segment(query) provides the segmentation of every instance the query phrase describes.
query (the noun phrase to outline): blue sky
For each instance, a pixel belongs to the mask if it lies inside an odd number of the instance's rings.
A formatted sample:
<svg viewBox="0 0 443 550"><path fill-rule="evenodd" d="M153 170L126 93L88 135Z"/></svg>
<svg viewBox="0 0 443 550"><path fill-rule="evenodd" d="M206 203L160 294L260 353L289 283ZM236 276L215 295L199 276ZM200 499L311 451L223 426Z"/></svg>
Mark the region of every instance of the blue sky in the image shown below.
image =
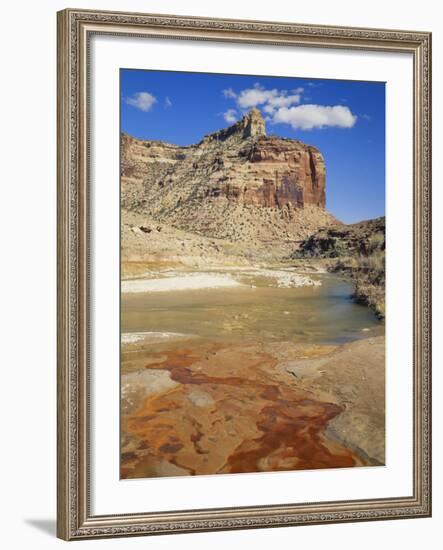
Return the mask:
<svg viewBox="0 0 443 550"><path fill-rule="evenodd" d="M160 140L181 145L187 145L199 142L204 135L230 125L254 106L260 109L266 120L268 135L272 134L297 139L317 147L324 156L327 170L326 183L327 209L343 222L350 223L385 215L385 83L375 82L324 80L318 79L191 73L121 69L121 130L138 138Z"/></svg>

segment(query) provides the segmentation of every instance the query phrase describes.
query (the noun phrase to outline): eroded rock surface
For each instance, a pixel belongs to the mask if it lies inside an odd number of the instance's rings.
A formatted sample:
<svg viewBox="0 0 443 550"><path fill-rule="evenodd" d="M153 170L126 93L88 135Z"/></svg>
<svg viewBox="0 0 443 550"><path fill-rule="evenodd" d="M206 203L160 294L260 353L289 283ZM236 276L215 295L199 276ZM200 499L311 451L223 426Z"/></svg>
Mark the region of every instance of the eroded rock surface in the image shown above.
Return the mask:
<svg viewBox="0 0 443 550"><path fill-rule="evenodd" d="M130 407L126 402L128 397L122 393L122 461L121 476L125 478L346 467L384 463L384 337L379 337L341 346L302 345L283 342L268 346L252 341L240 343L231 342L199 341L144 347L138 343L124 349L122 367L122 388L127 377L148 371L161 377L157 392L131 394Z"/></svg>

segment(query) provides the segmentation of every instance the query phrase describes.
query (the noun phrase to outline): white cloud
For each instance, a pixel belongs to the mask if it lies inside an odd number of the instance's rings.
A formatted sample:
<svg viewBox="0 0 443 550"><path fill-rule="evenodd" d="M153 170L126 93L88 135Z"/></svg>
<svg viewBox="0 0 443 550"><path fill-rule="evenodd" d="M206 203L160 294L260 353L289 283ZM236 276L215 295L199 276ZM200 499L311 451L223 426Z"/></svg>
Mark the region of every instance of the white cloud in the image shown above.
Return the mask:
<svg viewBox="0 0 443 550"><path fill-rule="evenodd" d="M142 92L138 92L127 98L126 99L127 104L139 109L144 112L148 112L157 101L157 98L148 92L144 91Z"/></svg>
<svg viewBox="0 0 443 550"><path fill-rule="evenodd" d="M353 115L348 107L339 105L333 106L327 106L311 104L307 104L289 108L287 107L279 108L275 113L272 119L274 123L285 123L291 125L293 129L311 130L317 128L335 127L342 128L350 128L354 126L357 120L357 116Z"/></svg>
<svg viewBox="0 0 443 550"><path fill-rule="evenodd" d="M298 104L301 99L301 95L299 92L298 94L288 95L279 95L271 97L267 102L267 106L268 106L275 110L282 107L288 107L294 104Z"/></svg>
<svg viewBox="0 0 443 550"><path fill-rule="evenodd" d="M275 112L275 107L274 107L271 105L268 104L263 106L263 110L266 114L271 115Z"/></svg>
<svg viewBox="0 0 443 550"><path fill-rule="evenodd" d="M259 87L256 87L242 90L238 96L237 101L240 108L247 109L266 103L270 99L278 94L278 92L276 89L272 90L266 90Z"/></svg>
<svg viewBox="0 0 443 550"><path fill-rule="evenodd" d="M172 102L168 96L166 96L164 102L165 107L168 108L172 107Z"/></svg>
<svg viewBox="0 0 443 550"><path fill-rule="evenodd" d="M243 110L247 110L253 107L261 106L264 112L271 115L278 109L282 107L288 107L300 103L303 91L303 88L298 88L294 90L289 94L287 90L270 89L266 89L257 82L253 87L244 89L237 93L231 88L223 90L224 96L229 99L234 99L239 109Z"/></svg>
<svg viewBox="0 0 443 550"><path fill-rule="evenodd" d="M229 109L224 113L223 114L225 121L229 123L235 123L237 120L237 113L235 109L231 108L232 109Z"/></svg>
<svg viewBox="0 0 443 550"><path fill-rule="evenodd" d="M330 127L345 128L350 128L354 126L358 117L352 113L349 107L341 105L329 106L313 104L300 104L303 98L307 99L304 95L304 88L300 87L291 90L267 89L257 83L252 87L236 92L231 88L223 90L224 97L235 100L237 109L232 108L227 110L223 116L227 122L232 123L238 119L238 111L242 112L258 106L263 112L266 121L275 124L283 123L291 125L293 129L310 130ZM321 85L320 83L309 82L307 86L314 87Z"/></svg>
<svg viewBox="0 0 443 550"><path fill-rule="evenodd" d="M289 95L287 91L275 89L268 90L257 84L253 88L245 89L240 92L237 97L237 103L240 108L247 109L261 105L263 105L264 110L267 112L271 112L280 107L293 105L299 103L301 99L301 90L297 93Z"/></svg>
<svg viewBox="0 0 443 550"><path fill-rule="evenodd" d="M231 99L235 99L237 98L237 94L231 89L233 88L227 88L229 89L225 89L222 91L225 98Z"/></svg>

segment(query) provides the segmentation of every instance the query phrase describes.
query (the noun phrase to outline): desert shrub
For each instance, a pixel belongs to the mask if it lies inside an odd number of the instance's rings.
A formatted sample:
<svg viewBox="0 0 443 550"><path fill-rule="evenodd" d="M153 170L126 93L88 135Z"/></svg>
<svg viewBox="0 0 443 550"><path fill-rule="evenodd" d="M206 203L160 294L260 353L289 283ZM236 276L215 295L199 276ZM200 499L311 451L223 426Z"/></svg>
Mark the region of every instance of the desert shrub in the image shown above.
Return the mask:
<svg viewBox="0 0 443 550"><path fill-rule="evenodd" d="M345 242L344 241L337 238L333 238L331 243L330 246L330 257L339 257L347 254L348 252L348 248Z"/></svg>
<svg viewBox="0 0 443 550"><path fill-rule="evenodd" d="M385 237L384 233L378 232L380 233L375 233L370 236L368 240L368 251L367 249L368 255L369 255L375 252L376 251L384 250L385 248Z"/></svg>
<svg viewBox="0 0 443 550"><path fill-rule="evenodd" d="M320 230L300 243L299 249L288 256L292 259L310 258L315 259L323 258L328 261L328 270L345 274L352 279L354 286L354 299L358 302L365 304L372 308L379 317L384 317L385 311L385 227L384 218L345 227L334 227Z"/></svg>
<svg viewBox="0 0 443 550"><path fill-rule="evenodd" d="M293 258L338 258L347 254L349 251L348 247L344 241L339 238L332 236L327 236L319 237L315 235L310 237L305 241L302 244L299 250L295 251L292 255Z"/></svg>
<svg viewBox="0 0 443 550"><path fill-rule="evenodd" d="M366 256L361 254L356 260L356 266L352 271L352 276L354 283L354 297L356 301L367 305L373 309L379 317L384 317L385 313L385 252L379 249L374 252Z"/></svg>

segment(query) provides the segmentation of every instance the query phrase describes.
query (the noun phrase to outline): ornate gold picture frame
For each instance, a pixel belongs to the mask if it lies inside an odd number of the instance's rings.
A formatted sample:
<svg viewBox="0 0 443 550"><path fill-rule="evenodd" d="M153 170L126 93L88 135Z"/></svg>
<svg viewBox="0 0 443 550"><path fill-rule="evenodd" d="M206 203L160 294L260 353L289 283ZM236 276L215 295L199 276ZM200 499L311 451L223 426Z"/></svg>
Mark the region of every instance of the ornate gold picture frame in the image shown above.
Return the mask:
<svg viewBox="0 0 443 550"><path fill-rule="evenodd" d="M327 523L426 517L431 516L431 302L431 34L426 32L319 26L288 23L228 20L145 14L108 12L69 9L58 13L58 356L58 536L64 540L270 527ZM171 39L207 42L318 48L322 51L333 49L410 54L413 59L413 231L413 295L405 298L413 303L413 332L410 336L413 352L413 425L412 494L403 497L381 498L180 510L161 510L147 513L142 509L135 513L94 515L91 510L91 460L89 454L91 437L90 400L91 367L90 360L91 332L90 268L91 256L90 238L91 226L90 180L90 79L91 75L90 50L91 39L96 35L158 40Z"/></svg>

